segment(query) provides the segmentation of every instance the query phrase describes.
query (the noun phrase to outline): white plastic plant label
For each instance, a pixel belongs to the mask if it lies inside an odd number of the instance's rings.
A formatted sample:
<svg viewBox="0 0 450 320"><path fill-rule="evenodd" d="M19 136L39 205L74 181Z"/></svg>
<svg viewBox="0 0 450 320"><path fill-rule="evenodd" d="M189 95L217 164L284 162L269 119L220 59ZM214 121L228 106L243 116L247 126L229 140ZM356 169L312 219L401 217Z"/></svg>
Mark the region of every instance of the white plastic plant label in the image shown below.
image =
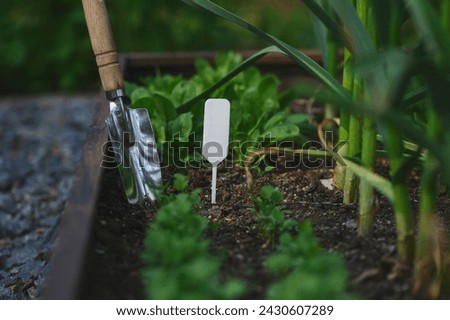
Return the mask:
<svg viewBox="0 0 450 320"><path fill-rule="evenodd" d="M202 155L211 163L212 167L211 203L216 203L216 191L217 171L217 167L228 155L229 134L230 118L230 102L226 99L208 99L205 104L204 113L204 125L202 151Z"/></svg>

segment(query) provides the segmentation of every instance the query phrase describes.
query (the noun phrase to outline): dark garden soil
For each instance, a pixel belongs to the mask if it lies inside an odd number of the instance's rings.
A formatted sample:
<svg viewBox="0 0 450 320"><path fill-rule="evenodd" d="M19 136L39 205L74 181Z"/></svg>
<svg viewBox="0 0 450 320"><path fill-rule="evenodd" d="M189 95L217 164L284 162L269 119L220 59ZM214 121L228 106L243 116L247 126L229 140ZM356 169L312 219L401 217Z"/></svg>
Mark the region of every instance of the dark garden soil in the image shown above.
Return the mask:
<svg viewBox="0 0 450 320"><path fill-rule="evenodd" d="M286 207L291 211L290 217L301 221L307 219L312 221L316 235L322 247L331 252L338 252L344 257L349 274L349 292L355 293L363 299L413 299L412 290L412 270L398 261L395 246L395 224L391 205L379 195L376 205L376 218L374 232L370 237L357 236L357 205L342 205L342 195L339 191L331 190L326 186L333 173L332 168L309 169L302 167L292 169L277 169L268 173L254 174L255 189L267 184L275 185L282 190ZM99 201L93 242L89 255L85 283L81 292L82 298L113 299L145 299L139 273L142 263L139 256L147 227L154 217L156 209L151 203L145 207L131 206L125 201L116 170L107 169L105 173L102 190ZM273 249L258 230L249 194L245 172L242 168L221 169L218 175L218 205L210 205L210 169L189 169L182 172L190 178L190 189L200 188L205 214L211 222L219 222L220 226L211 236L211 252L223 255L223 278L243 278L249 287L244 299L264 299L267 286L273 279L263 266L264 259ZM439 198L439 215L444 226L450 226L449 199L445 194ZM413 175L410 182L410 188L413 210L417 210L419 189L417 178ZM164 180L169 182L174 172L163 170Z"/></svg>

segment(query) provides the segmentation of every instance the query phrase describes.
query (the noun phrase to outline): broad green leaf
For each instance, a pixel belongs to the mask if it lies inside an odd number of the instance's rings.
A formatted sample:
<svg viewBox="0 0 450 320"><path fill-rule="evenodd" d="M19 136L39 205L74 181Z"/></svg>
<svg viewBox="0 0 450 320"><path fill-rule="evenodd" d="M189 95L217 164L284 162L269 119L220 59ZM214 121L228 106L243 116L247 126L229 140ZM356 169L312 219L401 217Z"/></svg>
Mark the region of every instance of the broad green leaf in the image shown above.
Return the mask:
<svg viewBox="0 0 450 320"><path fill-rule="evenodd" d="M264 125L264 129L266 130L274 126L279 124L284 123L288 116L287 112L278 112L266 121ZM289 117L293 116L294 115L289 115Z"/></svg>
<svg viewBox="0 0 450 320"><path fill-rule="evenodd" d="M253 66L252 66L248 68L249 69L245 72L244 79L244 83L246 87L257 87L261 80L262 75L261 74L257 68Z"/></svg>
<svg viewBox="0 0 450 320"><path fill-rule="evenodd" d="M259 82L258 89L260 93L261 93L263 97L268 98L277 99L278 93L278 87L280 83L279 79L274 75L265 75L260 83Z"/></svg>
<svg viewBox="0 0 450 320"><path fill-rule="evenodd" d="M152 103L153 99L149 96L145 96L141 97L132 99L133 102L131 106L133 109L142 108L144 108L148 110L149 106L153 104Z"/></svg>
<svg viewBox="0 0 450 320"><path fill-rule="evenodd" d="M301 138L303 143L308 141L306 140L309 140L305 137L309 137L317 135L317 127L309 122L310 120L310 116L306 114L292 114L286 119L286 123L293 124L297 126L300 130L301 133L300 138Z"/></svg>
<svg viewBox="0 0 450 320"><path fill-rule="evenodd" d="M286 140L284 139L294 138L300 135L300 131L298 127L296 125L290 124L283 124L281 125L275 126L268 129L261 135L259 136L262 138L266 138L269 134L269 136L272 140L279 141Z"/></svg>
<svg viewBox="0 0 450 320"><path fill-rule="evenodd" d="M310 117L310 115L297 113L299 114L291 114L287 117L286 122L289 123L294 124L298 126L303 125L301 124L309 123Z"/></svg>
<svg viewBox="0 0 450 320"><path fill-rule="evenodd" d="M136 109L137 108L144 108L148 110L151 119L158 118L164 123L171 120L175 119L177 115L175 108L173 104L169 99L162 95L158 94L153 94L155 95L140 98L133 101L132 107Z"/></svg>
<svg viewBox="0 0 450 320"><path fill-rule="evenodd" d="M153 93L161 93L162 95L169 96L172 91L173 91L175 87L183 78L181 75L163 74L158 73L156 77L149 77L145 78L143 82L147 85L148 90Z"/></svg>
<svg viewBox="0 0 450 320"><path fill-rule="evenodd" d="M188 142L190 133L191 133L193 124L192 121L193 116L192 113L188 112L189 113L184 113L180 115L174 120L169 123L171 129L171 133L174 138L181 142Z"/></svg>
<svg viewBox="0 0 450 320"><path fill-rule="evenodd" d="M194 82L193 81L183 80L178 83L173 90L170 96L171 100L173 101L176 106L179 106L195 97L196 95L196 87Z"/></svg>
<svg viewBox="0 0 450 320"><path fill-rule="evenodd" d="M218 73L218 77L221 78L225 76L235 68L238 66L241 61L241 57L238 55L234 54L230 51L226 52L222 52L217 55L216 60L217 69Z"/></svg>
<svg viewBox="0 0 450 320"><path fill-rule="evenodd" d="M214 81L213 77L211 76L215 73L212 67L206 60L202 59L198 59L195 61L196 77L198 78L197 80L203 83L209 83Z"/></svg>
<svg viewBox="0 0 450 320"><path fill-rule="evenodd" d="M270 114L280 109L279 103L278 102L276 98L275 99L269 98L265 98L267 99L263 99L262 109L256 110L256 112L261 112L265 114Z"/></svg>
<svg viewBox="0 0 450 320"><path fill-rule="evenodd" d="M164 123L161 118L156 117L152 117L151 119L153 130L154 130L157 143L158 148L159 147L163 144L168 142L168 138L166 130L167 125L165 121Z"/></svg>
<svg viewBox="0 0 450 320"><path fill-rule="evenodd" d="M130 97L133 102L135 102L143 98L146 98L151 96L151 92L145 88L143 87L139 87L137 88L131 92Z"/></svg>
<svg viewBox="0 0 450 320"><path fill-rule="evenodd" d="M156 117L161 117L163 121L167 122L172 120L176 118L177 114L175 107L171 100L170 100L166 97L160 94L154 94L151 99L151 103L147 108L152 116L153 113Z"/></svg>

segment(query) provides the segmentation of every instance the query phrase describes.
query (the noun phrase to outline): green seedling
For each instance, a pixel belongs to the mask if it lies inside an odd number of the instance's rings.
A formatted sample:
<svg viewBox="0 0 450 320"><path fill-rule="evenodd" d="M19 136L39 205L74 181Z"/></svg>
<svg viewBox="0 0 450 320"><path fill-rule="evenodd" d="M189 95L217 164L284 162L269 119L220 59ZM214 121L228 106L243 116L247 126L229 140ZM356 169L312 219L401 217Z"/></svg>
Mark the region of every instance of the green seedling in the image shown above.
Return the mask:
<svg viewBox="0 0 450 320"><path fill-rule="evenodd" d="M292 231L297 224L297 222L290 218L286 220L286 216L290 213L281 203L283 198L281 191L277 188L270 186L263 186L260 192L260 196L254 199L255 208L253 210L257 217L259 227L265 236L273 243L282 234Z"/></svg>
<svg viewBox="0 0 450 320"><path fill-rule="evenodd" d="M182 192L186 190L189 184L189 179L184 175L179 173L175 173L174 176L173 185L176 190L180 192Z"/></svg>
<svg viewBox="0 0 450 320"><path fill-rule="evenodd" d="M245 287L242 281L234 280L223 282L219 278L221 263L221 259L209 253L209 241L205 239L205 234L208 230L208 219L195 212L201 203L197 191L189 193L181 193L167 198L163 206L158 210L155 220L149 228L144 241L144 249L142 253L142 259L145 264L142 273L147 298L152 299L231 299L239 297L244 291ZM185 190L188 183L186 177L178 174L175 178L174 185L177 190Z"/></svg>
<svg viewBox="0 0 450 320"><path fill-rule="evenodd" d="M263 233L267 237L274 243L276 242L276 252L267 258L265 265L267 269L277 275L278 280L270 285L267 294L268 299L341 299L349 297L345 292L347 284L347 273L342 258L336 254L327 253L321 248L313 233L311 222L299 223L293 219L286 219L286 215L290 212L281 205L283 196L279 189L269 186L262 186L260 196L254 199L255 207L254 211L257 215L259 227Z"/></svg>
<svg viewBox="0 0 450 320"><path fill-rule="evenodd" d="M279 244L275 253L267 258L265 264L267 269L275 274L280 278L269 286L267 294L267 299L282 300L298 300L303 299L309 300L318 299L322 300L335 299L346 299L351 297L346 293L347 283L347 274L343 260L339 255L332 253L328 253L320 248L316 238L314 236L311 223L308 221L297 225L298 234L295 236L285 233L281 235Z"/></svg>

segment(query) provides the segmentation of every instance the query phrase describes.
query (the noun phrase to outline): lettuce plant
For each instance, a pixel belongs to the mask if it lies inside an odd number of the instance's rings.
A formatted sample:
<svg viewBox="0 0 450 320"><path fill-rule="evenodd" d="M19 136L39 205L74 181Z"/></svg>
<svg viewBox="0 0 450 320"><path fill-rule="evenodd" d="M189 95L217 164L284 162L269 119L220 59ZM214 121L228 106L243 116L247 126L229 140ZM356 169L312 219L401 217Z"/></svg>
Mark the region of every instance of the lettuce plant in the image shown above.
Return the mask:
<svg viewBox="0 0 450 320"><path fill-rule="evenodd" d="M243 66L239 55L229 52L218 54L215 65L211 65L205 61L200 59L196 61L196 72L189 80L177 75L161 75L145 79L143 85L127 84L134 107L143 107L148 109L154 129L159 150L165 164L174 164L178 165L189 162L201 160L201 143L203 119L203 104L205 98L216 97L225 97L231 101L230 160L239 163L243 162L248 152L260 147L273 145L285 141L291 141L299 143L307 142L306 136L313 131L313 127L309 124L309 117L305 115L293 115L289 113L288 106L292 95L290 91L279 93L279 79L274 74L262 74L254 67Z"/></svg>

